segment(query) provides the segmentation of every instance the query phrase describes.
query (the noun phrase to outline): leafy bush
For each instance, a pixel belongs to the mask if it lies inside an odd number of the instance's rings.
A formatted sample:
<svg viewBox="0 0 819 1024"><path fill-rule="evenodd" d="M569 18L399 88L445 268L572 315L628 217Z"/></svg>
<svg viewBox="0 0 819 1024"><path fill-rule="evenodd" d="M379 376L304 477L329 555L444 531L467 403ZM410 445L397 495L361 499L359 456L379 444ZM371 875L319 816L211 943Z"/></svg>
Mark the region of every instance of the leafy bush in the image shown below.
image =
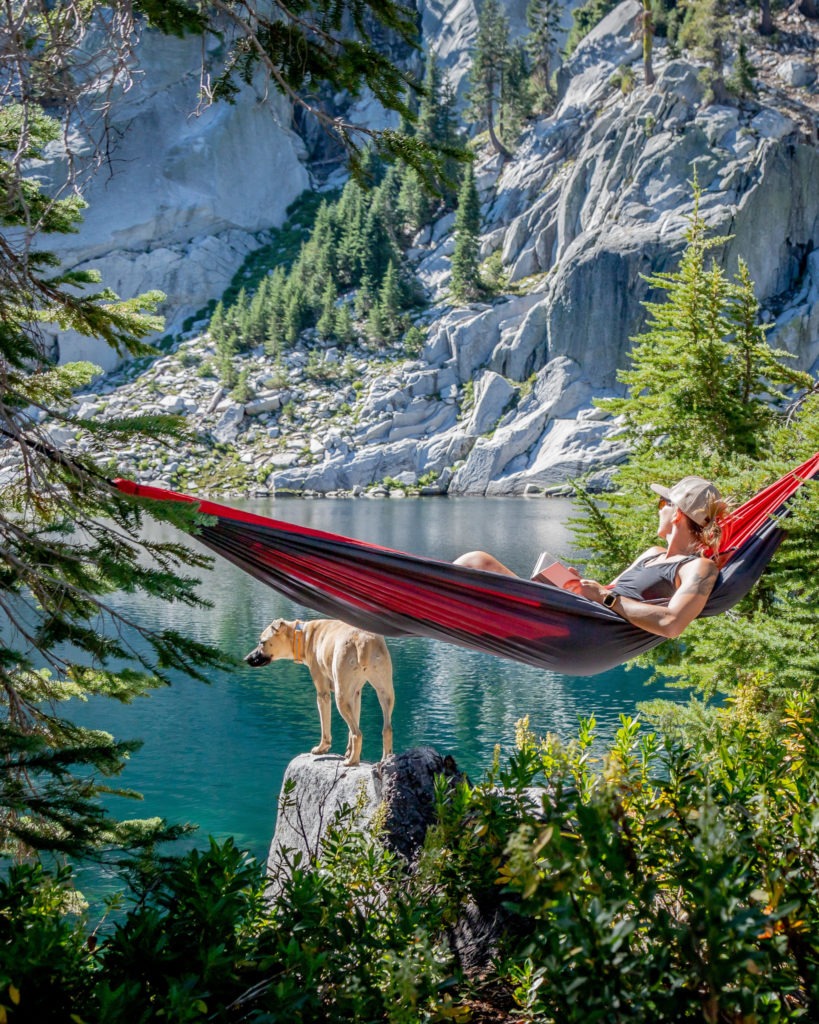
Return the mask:
<svg viewBox="0 0 819 1024"><path fill-rule="evenodd" d="M632 1019L657 1023L819 1020L819 734L816 697L792 698L778 733L761 730L724 708L717 729L692 744L642 733L636 720L625 719L608 755L595 761L594 719L581 722L578 738L564 747L554 739L537 740L521 722L516 753L502 769L498 760L482 784L436 785L439 823L429 831L417 870L411 874L374 836L361 833L354 808L346 808L327 832L320 859L306 863L294 854L272 904L263 867L228 841L175 859L147 855L132 871L129 904L106 936L87 938L85 919L68 916L67 871L51 878L38 866L13 867L0 883L0 1019L8 1022L81 1020L87 1024L142 1024L153 1020L386 1021L401 1024L466 1017L471 1004L487 1003L487 985L479 981L477 991L455 974L447 937L468 903L494 925L494 1000L500 1008L516 1003L515 1018L544 1024Z"/></svg>
<svg viewBox="0 0 819 1024"><path fill-rule="evenodd" d="M593 720L582 724L579 739L564 749L553 739L537 742L525 727L509 767L473 789L464 783L456 794L440 797L441 823L427 851L451 909L470 897L480 906L501 906L506 914L500 971L526 1020L548 1022L636 1020L667 1021L779 1021L819 1019L819 785L815 770L819 748L815 701L803 696L791 700L780 736L727 721L695 749L680 741L658 742L654 734L640 735L638 722L624 718L613 748L598 771L592 761ZM539 773L546 779L542 800L534 801L529 787Z"/></svg>

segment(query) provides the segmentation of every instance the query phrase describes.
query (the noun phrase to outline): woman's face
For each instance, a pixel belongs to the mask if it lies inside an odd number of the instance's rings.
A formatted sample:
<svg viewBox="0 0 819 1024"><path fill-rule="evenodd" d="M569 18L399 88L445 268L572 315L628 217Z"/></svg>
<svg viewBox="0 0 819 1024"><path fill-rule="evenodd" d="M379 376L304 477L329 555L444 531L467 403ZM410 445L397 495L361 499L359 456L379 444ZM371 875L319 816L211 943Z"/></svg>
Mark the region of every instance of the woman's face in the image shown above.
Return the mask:
<svg viewBox="0 0 819 1024"><path fill-rule="evenodd" d="M670 503L665 498L660 498L658 504L658 528L657 532L659 537L664 539L670 534L677 507Z"/></svg>

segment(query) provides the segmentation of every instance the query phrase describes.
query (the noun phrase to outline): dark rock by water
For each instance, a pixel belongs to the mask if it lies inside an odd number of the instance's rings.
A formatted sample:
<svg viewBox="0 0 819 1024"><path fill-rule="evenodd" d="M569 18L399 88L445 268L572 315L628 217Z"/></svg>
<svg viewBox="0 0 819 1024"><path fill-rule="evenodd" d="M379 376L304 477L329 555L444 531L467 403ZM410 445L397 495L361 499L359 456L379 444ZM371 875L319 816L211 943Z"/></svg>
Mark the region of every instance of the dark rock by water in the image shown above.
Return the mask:
<svg viewBox="0 0 819 1024"><path fill-rule="evenodd" d="M268 872L275 890L275 880L286 867L286 861L299 851L305 862L318 856L324 834L338 812L346 805L356 808L359 824L365 829L379 810L383 814L384 828L383 841L411 866L416 859L427 829L434 819L433 784L435 776L443 775L454 780L460 776L454 760L428 747L421 747L393 756L378 764L363 763L354 767L345 767L341 757L304 754L294 759L287 768L280 797L276 827L268 858Z"/></svg>
<svg viewBox="0 0 819 1024"><path fill-rule="evenodd" d="M354 767L344 767L341 757L303 754L293 760L285 773L275 832L268 858L271 897L275 899L278 886L295 854L300 853L302 865L318 857L325 832L344 805L355 808L358 825L366 830L377 814L380 820L382 842L401 857L410 872L414 869L428 828L434 821L434 778L441 775L454 782L462 777L452 756L443 756L431 747L419 747L391 757L378 764L363 763ZM448 930L449 941L462 971L473 977L481 976L489 969L508 916L494 892L464 903L458 918ZM544 796L541 789L533 789L527 793L536 808Z"/></svg>

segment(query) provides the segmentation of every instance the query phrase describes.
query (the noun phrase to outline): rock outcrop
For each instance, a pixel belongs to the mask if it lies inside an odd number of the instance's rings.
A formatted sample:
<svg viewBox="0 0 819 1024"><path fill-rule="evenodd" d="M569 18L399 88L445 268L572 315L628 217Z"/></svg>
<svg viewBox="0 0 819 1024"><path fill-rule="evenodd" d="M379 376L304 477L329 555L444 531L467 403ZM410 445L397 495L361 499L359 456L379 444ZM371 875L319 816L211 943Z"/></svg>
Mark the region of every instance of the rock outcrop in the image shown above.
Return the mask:
<svg viewBox="0 0 819 1024"><path fill-rule="evenodd" d="M155 288L165 293L166 330L178 331L182 322L221 294L249 253L263 242L265 230L283 224L288 205L309 185L302 142L291 128L291 106L274 93L261 103L262 90L244 85L236 104L218 103L195 115L202 44L194 38L179 39L146 30L139 45L133 86L113 101L107 164L82 189L89 205L80 233L47 240L69 269L99 268L105 285L126 299ZM103 343L68 333L54 337L61 362L87 358L110 370L119 360ZM51 161L37 171L58 186L64 173L60 150L50 150Z"/></svg>
<svg viewBox="0 0 819 1024"><path fill-rule="evenodd" d="M301 863L307 864L318 856L326 830L345 806L353 810L358 827L366 829L378 814L381 841L400 856L409 867L414 864L428 827L434 820L434 778L439 775L454 780L460 777L453 759L441 755L432 748L422 747L392 756L377 764L363 763L354 767L344 767L341 757L301 755L291 762L285 773L279 804L275 831L268 858L268 873L275 892L276 878L286 871L295 854L301 854Z"/></svg>

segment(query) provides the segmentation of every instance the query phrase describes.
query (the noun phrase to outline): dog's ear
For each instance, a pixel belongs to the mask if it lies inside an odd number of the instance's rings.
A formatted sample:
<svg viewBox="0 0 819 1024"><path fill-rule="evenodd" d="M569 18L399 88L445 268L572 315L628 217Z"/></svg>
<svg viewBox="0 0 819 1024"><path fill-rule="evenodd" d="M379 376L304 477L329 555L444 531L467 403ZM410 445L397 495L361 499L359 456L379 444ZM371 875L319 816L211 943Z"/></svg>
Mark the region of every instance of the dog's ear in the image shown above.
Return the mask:
<svg viewBox="0 0 819 1024"><path fill-rule="evenodd" d="M277 618L270 623L263 631L260 638L260 643L263 643L267 640L278 634L281 629L285 624L285 620L281 618Z"/></svg>

